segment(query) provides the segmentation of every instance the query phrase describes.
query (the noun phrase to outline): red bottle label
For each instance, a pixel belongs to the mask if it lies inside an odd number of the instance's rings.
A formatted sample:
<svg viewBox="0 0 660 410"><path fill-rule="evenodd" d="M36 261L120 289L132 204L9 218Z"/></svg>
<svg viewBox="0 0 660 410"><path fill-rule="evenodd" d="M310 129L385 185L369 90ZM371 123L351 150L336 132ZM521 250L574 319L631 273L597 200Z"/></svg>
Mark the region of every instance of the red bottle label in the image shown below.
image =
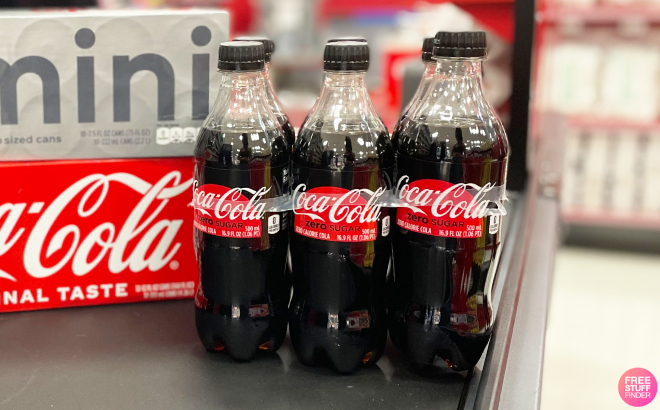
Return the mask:
<svg viewBox="0 0 660 410"><path fill-rule="evenodd" d="M271 189L263 187L257 190L246 188L228 188L220 185L210 184L205 184L195 188L193 202L194 210L194 226L201 231L210 234L223 237L238 238L259 238L262 234L262 218L265 212L265 206L262 199ZM245 194L251 195L249 199Z"/></svg>
<svg viewBox="0 0 660 410"><path fill-rule="evenodd" d="M427 179L406 183L408 177L404 176L399 181L397 193L401 206L397 209L396 224L409 231L440 237L465 238L480 238L483 233L483 219L488 209L489 200L483 199L484 193L493 187L489 185L482 188L466 184L452 184L446 181Z"/></svg>
<svg viewBox="0 0 660 410"><path fill-rule="evenodd" d="M323 240L339 242L358 242L373 241L377 239L377 222L380 215L380 205L374 205L377 198L382 192L381 188L375 192L365 189L348 190L336 187L318 187L304 192L305 185L300 185L294 194L294 211L295 215L294 228L296 233L312 238Z"/></svg>

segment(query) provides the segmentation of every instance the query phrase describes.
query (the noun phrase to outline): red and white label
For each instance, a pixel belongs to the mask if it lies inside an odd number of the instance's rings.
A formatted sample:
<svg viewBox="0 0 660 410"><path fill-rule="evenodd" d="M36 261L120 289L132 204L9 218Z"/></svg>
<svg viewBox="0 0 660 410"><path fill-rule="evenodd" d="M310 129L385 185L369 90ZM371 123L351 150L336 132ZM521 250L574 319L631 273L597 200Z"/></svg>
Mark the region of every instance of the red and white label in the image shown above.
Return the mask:
<svg viewBox="0 0 660 410"><path fill-rule="evenodd" d="M188 159L151 160L63 161L0 164L3 188L0 192L0 312L37 309L193 297L197 278L193 248L184 225L189 225L193 212L187 207L192 178L192 161Z"/></svg>
<svg viewBox="0 0 660 410"><path fill-rule="evenodd" d="M409 183L406 175L399 179L397 186L397 194L400 206L397 210L396 222L398 226L410 231L440 237L463 238L480 238L483 234L483 219L487 214L490 201L485 195L494 188L489 183L482 188L472 184L452 184L445 181L429 179L419 180Z"/></svg>
<svg viewBox="0 0 660 410"><path fill-rule="evenodd" d="M378 235L377 227L381 206L376 203L383 190L379 189L375 192L365 189L348 190L336 187L318 187L307 191L305 185L301 184L294 190L294 212L295 216L294 229L296 233L312 238L323 240L339 242L360 242L376 240Z"/></svg>
<svg viewBox="0 0 660 410"><path fill-rule="evenodd" d="M205 184L195 188L193 202L195 211L194 218L194 226L201 231L210 234L223 237L238 238L259 238L262 234L262 225L261 221L265 212L265 204L262 199L269 193L271 188L263 187L257 190L246 188L229 188L219 185Z"/></svg>

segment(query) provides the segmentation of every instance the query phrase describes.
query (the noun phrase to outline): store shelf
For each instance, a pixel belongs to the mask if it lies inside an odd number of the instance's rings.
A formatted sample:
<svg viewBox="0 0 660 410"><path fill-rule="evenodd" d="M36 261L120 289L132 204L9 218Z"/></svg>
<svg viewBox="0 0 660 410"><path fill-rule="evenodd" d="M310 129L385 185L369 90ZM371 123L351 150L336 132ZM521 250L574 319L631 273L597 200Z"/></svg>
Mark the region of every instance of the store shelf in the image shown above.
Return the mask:
<svg viewBox="0 0 660 410"><path fill-rule="evenodd" d="M564 230L565 234L565 245L568 246L586 248L595 248L620 252L644 253L657 255L660 254L660 237L657 230L641 229L637 229L626 226L618 227L591 225L576 223L578 224L568 224Z"/></svg>
<svg viewBox="0 0 660 410"><path fill-rule="evenodd" d="M232 362L225 354L206 354L196 335L192 300L21 313L0 316L2 351L0 355L3 370L0 376L0 404L15 410L56 409L147 409L167 410L196 409L316 409L320 408L401 409L430 408L453 410L458 408L467 374L454 372L446 367L436 369L431 379L412 372L391 344L377 366L362 370L352 376L338 376L328 369L306 367L296 360L289 341L275 354L263 354L251 363Z"/></svg>
<svg viewBox="0 0 660 410"><path fill-rule="evenodd" d="M499 328L491 341L482 374L473 378L473 390L477 391L474 410L538 410L540 407L546 326L556 248L558 244L558 227L559 205L555 198L544 196L538 196L533 192L528 195L525 212L522 222L525 226L517 240L526 245L521 259L517 259L515 263L520 263L520 267L512 267L503 284L502 299L498 312ZM472 409L469 395L465 409Z"/></svg>
<svg viewBox="0 0 660 410"><path fill-rule="evenodd" d="M572 127L594 130L609 130L607 129L616 130L652 131L656 130L660 131L660 121L638 121L618 119L589 117L584 116L580 117L568 117L566 120L567 124Z"/></svg>
<svg viewBox="0 0 660 410"><path fill-rule="evenodd" d="M595 226L618 228L652 230L660 230L660 215L645 214L637 212L623 213L619 213L604 211L587 212L573 211L562 211L561 216L563 221L569 224Z"/></svg>
<svg viewBox="0 0 660 410"><path fill-rule="evenodd" d="M296 360L289 341L274 355L263 354L251 363L232 362L225 354L206 354L196 335L192 300L9 314L0 317L2 351L0 355L3 370L0 376L0 403L14 410L31 409L155 409L160 410L203 409L288 409L345 408L378 409L420 408L457 409L467 374L439 368L430 379L409 371L400 356L390 345L379 366L364 370L350 377L336 375L328 369L305 367Z"/></svg>
<svg viewBox="0 0 660 410"><path fill-rule="evenodd" d="M601 117L579 116L567 116L551 114L542 110L536 109L533 114L535 118L535 126L539 126L544 116L550 115L556 121L560 121L564 131L566 129L593 131L630 131L643 133L644 132L650 132L649 137L660 136L660 119L655 121L639 121Z"/></svg>
<svg viewBox="0 0 660 410"><path fill-rule="evenodd" d="M570 126L594 129L635 129L639 130L650 129L660 129L660 121L637 121L620 119L589 117L583 116L581 117L568 117L567 122Z"/></svg>

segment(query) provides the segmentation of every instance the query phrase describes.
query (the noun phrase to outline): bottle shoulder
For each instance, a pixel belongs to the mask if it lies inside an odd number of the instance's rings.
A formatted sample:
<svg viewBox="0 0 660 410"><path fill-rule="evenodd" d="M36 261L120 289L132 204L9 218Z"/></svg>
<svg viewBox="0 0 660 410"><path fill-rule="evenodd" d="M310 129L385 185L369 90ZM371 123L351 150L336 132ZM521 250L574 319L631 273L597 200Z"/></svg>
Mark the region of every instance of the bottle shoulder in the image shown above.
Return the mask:
<svg viewBox="0 0 660 410"><path fill-rule="evenodd" d="M218 166L230 166L251 163L255 161L268 162L272 165L285 164L289 159L289 153L285 139L279 129L232 129L203 127L198 135L193 156L204 159L207 164L214 164Z"/></svg>
<svg viewBox="0 0 660 410"><path fill-rule="evenodd" d="M341 169L350 164L356 165L358 164L377 163L385 166L394 165L394 151L388 133L385 129L344 132L326 131L316 128L302 128L294 145L293 161L300 165L333 169Z"/></svg>
<svg viewBox="0 0 660 410"><path fill-rule="evenodd" d="M505 159L508 154L508 141L503 127L497 118L471 118L455 119L448 121L436 118L405 117L398 126L393 137L393 142L397 149L397 153L411 157L432 161L454 161L458 158L496 161Z"/></svg>

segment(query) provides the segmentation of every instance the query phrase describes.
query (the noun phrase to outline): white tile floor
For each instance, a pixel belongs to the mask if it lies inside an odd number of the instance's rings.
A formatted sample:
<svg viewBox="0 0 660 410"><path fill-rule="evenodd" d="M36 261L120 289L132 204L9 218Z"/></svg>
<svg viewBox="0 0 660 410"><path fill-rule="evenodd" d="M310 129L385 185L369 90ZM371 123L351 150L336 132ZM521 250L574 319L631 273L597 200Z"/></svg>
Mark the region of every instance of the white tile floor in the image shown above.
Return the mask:
<svg viewBox="0 0 660 410"><path fill-rule="evenodd" d="M660 383L660 255L646 255L599 250L565 247L560 249L557 255L546 343L541 410L597 410L634 409L622 401L618 393L618 381L622 374L630 368L643 367L651 371ZM643 409L660 409L660 393L654 401Z"/></svg>

